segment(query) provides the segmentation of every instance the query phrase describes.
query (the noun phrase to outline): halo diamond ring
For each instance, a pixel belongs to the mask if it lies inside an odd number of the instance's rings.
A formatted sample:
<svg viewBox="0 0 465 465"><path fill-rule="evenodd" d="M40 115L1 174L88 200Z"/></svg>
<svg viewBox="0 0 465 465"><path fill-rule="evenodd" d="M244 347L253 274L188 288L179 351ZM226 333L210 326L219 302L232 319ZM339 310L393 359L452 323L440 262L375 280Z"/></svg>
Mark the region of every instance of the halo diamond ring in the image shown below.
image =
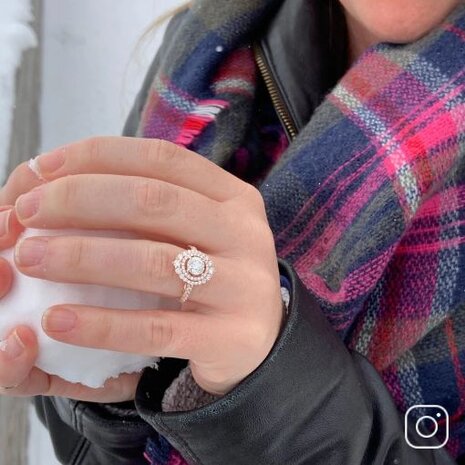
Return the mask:
<svg viewBox="0 0 465 465"><path fill-rule="evenodd" d="M208 255L201 252L194 246L189 245L190 249L179 253L173 263L176 272L182 281L184 281L184 292L180 298L180 302L185 302L188 298L194 286L204 284L210 280L215 270L213 263Z"/></svg>

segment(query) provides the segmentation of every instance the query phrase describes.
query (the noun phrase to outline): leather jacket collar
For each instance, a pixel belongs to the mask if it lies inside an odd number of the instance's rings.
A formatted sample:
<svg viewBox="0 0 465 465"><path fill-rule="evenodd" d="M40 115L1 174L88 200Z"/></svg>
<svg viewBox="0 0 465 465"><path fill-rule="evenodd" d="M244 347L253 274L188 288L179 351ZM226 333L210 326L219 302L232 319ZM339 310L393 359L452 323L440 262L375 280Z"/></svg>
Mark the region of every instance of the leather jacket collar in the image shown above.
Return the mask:
<svg viewBox="0 0 465 465"><path fill-rule="evenodd" d="M289 139L293 139L298 132L304 127L317 107L343 74L347 67L347 32L343 13L338 0L286 0L270 23L266 32L255 45L256 59L280 118L287 131Z"/></svg>

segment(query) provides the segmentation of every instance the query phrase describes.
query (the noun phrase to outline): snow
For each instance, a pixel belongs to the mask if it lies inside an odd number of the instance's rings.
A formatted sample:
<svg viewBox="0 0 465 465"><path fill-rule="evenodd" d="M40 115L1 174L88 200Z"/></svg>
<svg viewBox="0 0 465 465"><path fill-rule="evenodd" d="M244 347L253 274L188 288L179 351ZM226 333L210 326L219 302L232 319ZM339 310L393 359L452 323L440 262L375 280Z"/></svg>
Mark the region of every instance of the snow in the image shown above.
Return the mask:
<svg viewBox="0 0 465 465"><path fill-rule="evenodd" d="M36 366L49 373L57 375L70 382L78 383L95 388L100 388L108 378L116 377L121 373L139 372L142 368L154 364L159 358L154 357L81 347L60 342L50 338L42 329L41 322L43 312L51 306L62 303L70 303L108 308L139 309L151 309L156 308L179 309L179 303L174 299L163 298L153 293L96 285L54 282L31 277L17 271L14 266L13 254L14 247L0 252L0 256L4 258L12 264L14 275L12 288L7 295L0 300L0 338L5 338L13 328L24 323L34 330L38 338L39 350ZM42 235L50 236L69 235L120 238L134 238L139 236L125 231L51 230L27 228L21 238Z"/></svg>
<svg viewBox="0 0 465 465"><path fill-rule="evenodd" d="M3 179L6 173L8 161L9 144L11 132L12 116L12 111L14 103L16 70L20 64L23 51L37 45L37 40L33 31L29 24L32 19L31 6L30 0L2 0L0 4L0 113L0 177Z"/></svg>
<svg viewBox="0 0 465 465"><path fill-rule="evenodd" d="M137 46L138 41L146 30L162 13L179 4L182 0L44 0L44 25L42 71L42 85L43 91L41 109L42 139L42 150L48 150L69 142L96 135L120 135L125 120L151 61L160 42L164 28L160 28L149 40Z"/></svg>

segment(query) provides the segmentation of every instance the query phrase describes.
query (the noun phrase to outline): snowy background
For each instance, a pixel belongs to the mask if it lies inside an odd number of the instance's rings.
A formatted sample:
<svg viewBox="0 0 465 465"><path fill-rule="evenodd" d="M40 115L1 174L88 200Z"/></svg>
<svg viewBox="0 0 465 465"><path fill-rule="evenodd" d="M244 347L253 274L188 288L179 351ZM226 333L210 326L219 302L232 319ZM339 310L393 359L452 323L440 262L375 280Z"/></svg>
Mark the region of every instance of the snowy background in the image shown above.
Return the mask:
<svg viewBox="0 0 465 465"><path fill-rule="evenodd" d="M140 47L136 48L138 40L146 29L161 13L183 2L176 0L43 0L41 102L41 151L45 151L65 143L95 135L117 135L121 132L126 116L163 33L163 28L154 33L151 41L144 41ZM35 37L26 24L30 18L29 0L0 0L0 91L0 138L3 142L0 147L0 170L5 170L11 118L13 104L15 71L23 50L35 45ZM29 446L29 465L56 465L48 436L31 409L31 428Z"/></svg>
<svg viewBox="0 0 465 465"><path fill-rule="evenodd" d="M153 40L136 49L137 41L149 25L164 12L183 2L172 0L44 0L42 87L41 123L42 127L42 150L48 150L61 144L93 135L114 135L120 133L128 112L161 37L162 29L153 36Z"/></svg>
<svg viewBox="0 0 465 465"><path fill-rule="evenodd" d="M0 178L3 179L6 171L11 127L13 114L12 110L14 103L15 70L20 65L22 53L26 49L37 45L37 40L34 33L27 23L32 19L30 8L29 0L1 0L0 7L0 56L0 147Z"/></svg>

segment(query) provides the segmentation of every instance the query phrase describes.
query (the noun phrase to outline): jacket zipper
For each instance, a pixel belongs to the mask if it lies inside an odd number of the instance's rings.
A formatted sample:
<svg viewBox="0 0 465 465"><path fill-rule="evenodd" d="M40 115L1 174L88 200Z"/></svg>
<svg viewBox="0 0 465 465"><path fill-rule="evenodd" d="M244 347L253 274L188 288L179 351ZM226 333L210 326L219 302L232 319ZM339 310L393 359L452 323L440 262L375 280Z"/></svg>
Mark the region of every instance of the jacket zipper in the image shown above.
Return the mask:
<svg viewBox="0 0 465 465"><path fill-rule="evenodd" d="M270 96L273 105L286 131L289 141L292 141L296 136L298 132L296 126L284 101L270 69L268 65L263 51L261 47L258 43L254 43L254 50L255 60L262 76Z"/></svg>

